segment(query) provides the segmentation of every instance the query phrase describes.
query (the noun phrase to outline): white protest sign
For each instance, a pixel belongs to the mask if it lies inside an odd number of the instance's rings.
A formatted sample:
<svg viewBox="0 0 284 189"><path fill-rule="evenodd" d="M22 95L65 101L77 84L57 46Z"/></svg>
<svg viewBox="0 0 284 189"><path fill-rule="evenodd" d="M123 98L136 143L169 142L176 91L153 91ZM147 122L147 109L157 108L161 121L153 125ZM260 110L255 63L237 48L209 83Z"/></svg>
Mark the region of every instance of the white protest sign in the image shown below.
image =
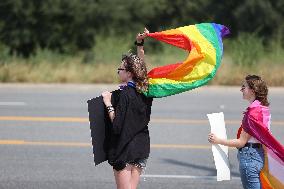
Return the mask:
<svg viewBox="0 0 284 189"><path fill-rule="evenodd" d="M228 157L228 147L226 146L221 145L217 144L213 144L212 146L212 150L216 169L217 169L217 181L230 180L230 169ZM214 133L217 137L225 139L227 139L227 138L224 117L224 116L223 112L218 113L206 114L209 120L211 128L211 133Z"/></svg>

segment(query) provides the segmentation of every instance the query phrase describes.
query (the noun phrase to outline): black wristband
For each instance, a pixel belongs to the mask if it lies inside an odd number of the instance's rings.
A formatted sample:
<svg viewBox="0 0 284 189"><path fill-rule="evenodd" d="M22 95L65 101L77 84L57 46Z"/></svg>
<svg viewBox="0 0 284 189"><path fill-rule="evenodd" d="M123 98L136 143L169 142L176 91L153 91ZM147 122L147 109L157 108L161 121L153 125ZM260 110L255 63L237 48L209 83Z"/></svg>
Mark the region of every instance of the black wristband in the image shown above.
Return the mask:
<svg viewBox="0 0 284 189"><path fill-rule="evenodd" d="M144 39L142 39L142 40L139 44L136 40L134 43L136 46L143 46L144 44Z"/></svg>

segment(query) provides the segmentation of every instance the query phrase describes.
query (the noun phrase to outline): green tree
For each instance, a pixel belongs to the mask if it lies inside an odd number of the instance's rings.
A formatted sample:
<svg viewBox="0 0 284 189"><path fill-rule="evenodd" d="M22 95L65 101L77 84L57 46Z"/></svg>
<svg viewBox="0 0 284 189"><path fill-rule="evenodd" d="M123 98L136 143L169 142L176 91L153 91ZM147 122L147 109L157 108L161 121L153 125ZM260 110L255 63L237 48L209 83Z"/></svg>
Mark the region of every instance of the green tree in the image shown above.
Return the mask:
<svg viewBox="0 0 284 189"><path fill-rule="evenodd" d="M152 31L158 31L175 27L204 22L213 22L222 24L228 26L231 30L233 37L237 37L239 33L256 33L256 37L262 37L265 44L274 36L284 43L284 38L282 34L284 30L284 0L264 0L260 1L254 0L242 0L238 1L232 0L198 0L194 1L180 0L171 1L165 0L66 0L0 0L0 42L10 48L10 53L15 53L28 56L38 48L45 48L64 53L72 53L91 48L95 43L95 36L98 35L105 37L111 36L134 35L137 31L142 31L144 26L148 27Z"/></svg>
<svg viewBox="0 0 284 189"><path fill-rule="evenodd" d="M72 53L79 49L84 49L91 48L94 43L94 39L96 28L96 15L98 7L96 1L85 0L83 4L81 0L47 0L43 1L33 0L2 0L0 4L0 32L1 30L0 39L4 44L10 47L12 53L21 54L28 57L37 48L49 48L61 52L67 52Z"/></svg>

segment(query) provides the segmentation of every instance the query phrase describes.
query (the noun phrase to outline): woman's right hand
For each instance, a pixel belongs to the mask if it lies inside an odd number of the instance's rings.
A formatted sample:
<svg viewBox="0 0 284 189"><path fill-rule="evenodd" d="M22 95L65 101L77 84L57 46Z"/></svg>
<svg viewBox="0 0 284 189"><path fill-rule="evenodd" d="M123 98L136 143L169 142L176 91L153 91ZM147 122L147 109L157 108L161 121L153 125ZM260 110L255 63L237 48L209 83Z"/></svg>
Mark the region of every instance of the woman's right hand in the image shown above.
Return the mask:
<svg viewBox="0 0 284 189"><path fill-rule="evenodd" d="M208 136L208 141L212 144L219 144L220 143L220 139L214 134L213 133L209 133Z"/></svg>
<svg viewBox="0 0 284 189"><path fill-rule="evenodd" d="M143 41L142 40L146 38L149 33L148 29L146 28L145 28L143 33L138 33L136 37L136 41L139 43Z"/></svg>

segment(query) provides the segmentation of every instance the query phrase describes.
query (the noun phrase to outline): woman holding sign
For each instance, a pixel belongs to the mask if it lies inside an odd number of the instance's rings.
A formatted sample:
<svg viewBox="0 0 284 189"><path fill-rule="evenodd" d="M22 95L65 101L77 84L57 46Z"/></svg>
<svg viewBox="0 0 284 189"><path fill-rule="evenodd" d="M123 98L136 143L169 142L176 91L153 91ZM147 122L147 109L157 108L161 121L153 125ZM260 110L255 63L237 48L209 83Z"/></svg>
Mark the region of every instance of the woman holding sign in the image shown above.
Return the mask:
<svg viewBox="0 0 284 189"><path fill-rule="evenodd" d="M245 111L241 126L238 132L237 139L233 139L229 140L218 138L215 134L211 133L208 136L208 141L213 144L219 144L231 147L235 147L238 148L239 171L240 170L242 184L245 189L258 189L270 187L276 183L277 186L283 186L283 181L277 179L270 183L268 173L261 173L265 163L265 146L272 153L276 154L276 161L279 161L283 166L284 156L284 147L274 138L269 130L270 128L270 121L271 115L268 107L269 103L267 99L268 93L268 89L265 82L259 76L253 75L247 75L241 89L242 94L243 92L243 99L248 100L250 104L246 111Z"/></svg>
<svg viewBox="0 0 284 189"><path fill-rule="evenodd" d="M145 38L149 32L145 29L144 34L138 34L136 41L137 51L138 55L131 54L123 56L121 64L118 69L118 74L122 83L126 83L127 85L123 87L119 95L119 99L117 104L112 104L111 97L111 93L107 91L102 94L104 103L106 107L112 123L111 139L109 148L108 157L109 164L113 167L114 174L117 186L118 189L135 189L139 182L141 171L145 168L147 159L149 157L150 149L150 140L148 126L150 119L152 100L152 98L148 98L142 93L147 91L148 85L147 69L144 60L144 56L143 43Z"/></svg>

